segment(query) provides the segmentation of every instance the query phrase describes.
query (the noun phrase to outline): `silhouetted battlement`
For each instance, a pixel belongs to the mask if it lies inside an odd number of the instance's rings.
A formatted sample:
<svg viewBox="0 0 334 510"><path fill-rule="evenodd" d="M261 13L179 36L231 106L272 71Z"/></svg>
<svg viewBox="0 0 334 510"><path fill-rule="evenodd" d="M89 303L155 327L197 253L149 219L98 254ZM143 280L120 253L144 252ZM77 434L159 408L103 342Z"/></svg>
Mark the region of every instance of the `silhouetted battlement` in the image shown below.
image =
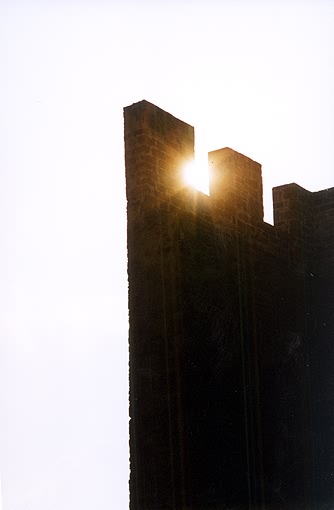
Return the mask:
<svg viewBox="0 0 334 510"><path fill-rule="evenodd" d="M218 202L222 210L234 215L247 222L263 221L263 201L262 182L261 165L253 161L249 158L229 148L209 152L210 186L210 192L212 199Z"/></svg>
<svg viewBox="0 0 334 510"><path fill-rule="evenodd" d="M334 471L334 451L331 440L333 397L332 369L334 360L332 345L334 334L333 316L334 296L333 202L334 188L312 193L293 183L273 189L274 226L264 223L261 165L228 147L209 153L210 197L184 184L184 165L194 158L194 129L145 100L124 109L128 232L130 399L131 510L213 510L232 509L301 510L329 508L334 499L334 490L331 476Z"/></svg>

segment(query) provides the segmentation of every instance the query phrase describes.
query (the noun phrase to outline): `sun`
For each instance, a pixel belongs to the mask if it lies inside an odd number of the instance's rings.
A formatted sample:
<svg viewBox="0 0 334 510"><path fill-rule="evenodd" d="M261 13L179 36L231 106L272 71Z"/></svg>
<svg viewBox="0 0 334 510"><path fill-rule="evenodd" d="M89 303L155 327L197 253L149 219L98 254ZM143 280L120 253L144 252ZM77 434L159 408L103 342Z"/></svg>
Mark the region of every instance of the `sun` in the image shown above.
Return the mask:
<svg viewBox="0 0 334 510"><path fill-rule="evenodd" d="M189 186L191 186L204 193L209 194L208 170L203 166L199 166L196 160L189 162L185 165L184 170L184 177L185 183Z"/></svg>

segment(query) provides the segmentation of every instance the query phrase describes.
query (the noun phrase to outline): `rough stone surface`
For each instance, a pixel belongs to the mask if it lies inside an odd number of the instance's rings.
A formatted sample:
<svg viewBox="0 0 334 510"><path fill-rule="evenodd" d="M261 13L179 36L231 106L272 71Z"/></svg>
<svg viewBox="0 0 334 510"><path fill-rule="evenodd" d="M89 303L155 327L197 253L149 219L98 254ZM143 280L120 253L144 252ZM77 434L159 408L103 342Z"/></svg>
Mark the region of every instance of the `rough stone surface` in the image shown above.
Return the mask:
<svg viewBox="0 0 334 510"><path fill-rule="evenodd" d="M220 510L225 509L288 510L329 509L334 501L333 411L334 268L334 188L312 193L294 183L273 189L275 227L263 222L261 165L229 148L208 153L211 182L210 197L184 185L182 168L194 155L194 131L192 127L144 100L124 109L128 232L130 387L130 510Z"/></svg>

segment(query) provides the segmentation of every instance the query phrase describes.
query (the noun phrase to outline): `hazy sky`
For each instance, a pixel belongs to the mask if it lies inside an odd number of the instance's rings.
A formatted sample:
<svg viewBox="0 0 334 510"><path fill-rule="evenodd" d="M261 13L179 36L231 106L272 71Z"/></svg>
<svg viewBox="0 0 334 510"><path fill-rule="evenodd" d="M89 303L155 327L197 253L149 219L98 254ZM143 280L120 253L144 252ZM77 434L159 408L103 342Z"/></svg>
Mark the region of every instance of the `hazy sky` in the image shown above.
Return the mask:
<svg viewBox="0 0 334 510"><path fill-rule="evenodd" d="M229 146L263 164L266 219L271 219L271 186L294 181L311 190L334 186L334 0L262 2L234 0L147 2L130 0L2 1L0 5L0 136L1 142L0 161L0 311L0 462L3 510L122 510L128 507L128 443L126 217L122 107L145 98L196 127L196 152L203 165L207 151Z"/></svg>

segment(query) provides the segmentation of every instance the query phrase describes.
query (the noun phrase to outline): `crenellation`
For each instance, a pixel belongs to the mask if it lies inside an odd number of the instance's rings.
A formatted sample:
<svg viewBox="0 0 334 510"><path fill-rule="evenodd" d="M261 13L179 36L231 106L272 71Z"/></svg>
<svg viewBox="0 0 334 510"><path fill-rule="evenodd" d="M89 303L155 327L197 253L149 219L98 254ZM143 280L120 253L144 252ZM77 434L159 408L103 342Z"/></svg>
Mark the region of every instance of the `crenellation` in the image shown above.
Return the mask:
<svg viewBox="0 0 334 510"><path fill-rule="evenodd" d="M331 374L334 358L331 346L334 330L332 307L334 300L334 234L333 230L334 188L311 193L293 182L273 189L274 225L263 222L263 193L261 165L228 147L208 154L211 178L210 197L184 184L183 165L194 158L194 129L145 100L124 109L126 175L128 210L129 335L130 355L130 504L131 510L245 510L251 508L271 510L319 510L334 500L334 493L328 473L334 472L334 449L330 445L331 429L334 424L327 413L333 404L334 389ZM321 446L326 438L327 448Z"/></svg>

